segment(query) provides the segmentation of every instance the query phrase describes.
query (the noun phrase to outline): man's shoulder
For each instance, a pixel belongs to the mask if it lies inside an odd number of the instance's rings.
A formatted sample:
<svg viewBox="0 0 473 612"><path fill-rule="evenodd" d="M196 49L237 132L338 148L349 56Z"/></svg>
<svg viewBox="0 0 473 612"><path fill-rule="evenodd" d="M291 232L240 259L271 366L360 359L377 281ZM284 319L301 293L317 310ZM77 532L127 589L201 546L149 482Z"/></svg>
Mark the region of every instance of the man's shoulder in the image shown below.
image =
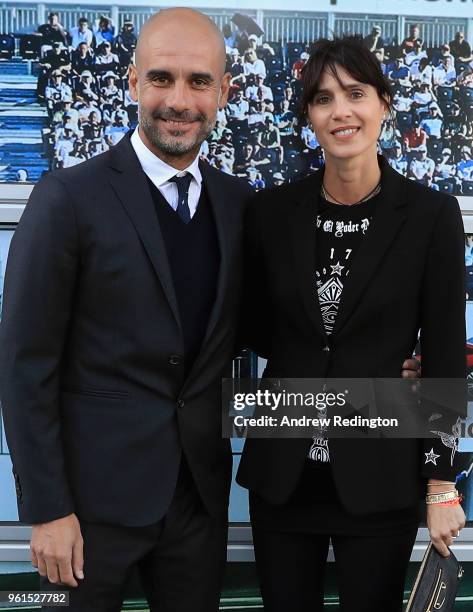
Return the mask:
<svg viewBox="0 0 473 612"><path fill-rule="evenodd" d="M48 176L57 180L67 187L79 187L82 191L89 186L97 188L97 178L100 180L103 176L103 171L109 166L110 160L110 150L108 150L69 168L65 168L54 170L48 173Z"/></svg>

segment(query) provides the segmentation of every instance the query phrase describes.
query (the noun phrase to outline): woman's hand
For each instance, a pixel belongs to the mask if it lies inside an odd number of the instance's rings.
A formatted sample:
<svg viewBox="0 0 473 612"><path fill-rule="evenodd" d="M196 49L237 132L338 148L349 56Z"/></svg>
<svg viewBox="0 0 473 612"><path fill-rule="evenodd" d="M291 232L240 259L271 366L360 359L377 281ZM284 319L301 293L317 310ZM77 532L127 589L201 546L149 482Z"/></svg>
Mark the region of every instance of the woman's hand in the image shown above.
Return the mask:
<svg viewBox="0 0 473 612"><path fill-rule="evenodd" d="M454 539L465 525L465 514L460 504L456 505L448 506L437 504L427 504L427 524L432 542L435 547L440 554L445 557L449 556L449 552L448 547L452 545Z"/></svg>

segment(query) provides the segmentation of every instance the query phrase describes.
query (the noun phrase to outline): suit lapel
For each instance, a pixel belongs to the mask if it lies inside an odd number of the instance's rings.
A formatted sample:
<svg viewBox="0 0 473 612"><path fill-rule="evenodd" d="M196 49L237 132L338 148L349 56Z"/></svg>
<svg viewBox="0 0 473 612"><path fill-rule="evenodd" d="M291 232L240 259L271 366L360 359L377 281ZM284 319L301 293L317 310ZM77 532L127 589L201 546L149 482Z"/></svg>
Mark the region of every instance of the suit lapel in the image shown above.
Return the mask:
<svg viewBox="0 0 473 612"><path fill-rule="evenodd" d="M199 164L203 179L203 185L207 191L211 209L214 217L215 222L220 253L220 262L215 302L211 311L202 345L202 351L211 336L216 325L221 315L228 280L231 237L230 215L228 213L228 209L231 205L231 194L226 193L226 186L223 182L219 171L215 170L208 164L201 161Z"/></svg>
<svg viewBox="0 0 473 612"><path fill-rule="evenodd" d="M146 178L127 135L114 147L110 151L112 172L110 174L110 182L118 198L125 209L140 238L163 289L177 323L180 328L179 311L170 268L164 241L155 208Z"/></svg>
<svg viewBox="0 0 473 612"><path fill-rule="evenodd" d="M381 198L374 213L372 222L366 236L362 241L355 256L350 272L345 282L332 336L337 335L347 323L352 313L362 298L367 285L402 226L406 217L406 179L391 168L383 156L378 156L381 172Z"/></svg>
<svg viewBox="0 0 473 612"><path fill-rule="evenodd" d="M294 209L290 214L289 222L292 246L292 251L294 259L293 266L297 286L305 309L319 334L326 340L322 317L317 297L315 270L316 270L316 220L319 201L319 194L324 172L323 168L304 180L301 184L300 196L296 198Z"/></svg>

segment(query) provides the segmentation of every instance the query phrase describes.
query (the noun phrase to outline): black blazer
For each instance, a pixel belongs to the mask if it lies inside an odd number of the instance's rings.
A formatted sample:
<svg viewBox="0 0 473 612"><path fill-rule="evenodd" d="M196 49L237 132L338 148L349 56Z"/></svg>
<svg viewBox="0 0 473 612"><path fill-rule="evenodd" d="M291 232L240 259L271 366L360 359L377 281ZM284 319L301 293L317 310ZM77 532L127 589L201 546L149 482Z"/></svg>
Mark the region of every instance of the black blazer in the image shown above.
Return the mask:
<svg viewBox="0 0 473 612"><path fill-rule="evenodd" d="M128 137L109 151L75 167L46 175L35 187L11 243L5 282L3 316L0 328L1 394L6 434L16 480L20 521L32 523L47 521L75 512L84 520L129 525L141 525L155 523L165 513L172 496L183 450L205 505L214 514L226 513L231 471L230 443L221 437L220 384L222 371L232 358L241 284L241 235L244 206L252 191L247 184L220 172L205 163L200 165L216 225L221 254L217 293L201 350L186 379L182 370L183 340L176 298L164 243L148 184Z"/></svg>
<svg viewBox="0 0 473 612"><path fill-rule="evenodd" d="M261 355L268 358L265 377L376 377L395 378L400 376L403 361L413 353L419 330L422 344L422 377L466 377L465 340L464 236L461 214L455 198L427 188L405 178L392 169L384 158L380 156L382 199L377 207L368 233L358 250L345 284L333 334L326 338L315 289L315 223L323 169L296 183L258 193L249 208L245 227L247 262L245 275L247 290L245 325L249 344ZM457 468L450 465L450 450L437 440L424 441L441 456L436 465L424 463L424 444L417 439L391 440L332 439L330 443L333 474L342 504L352 513L367 513L412 506L424 492L426 476L452 480ZM236 480L273 504L286 502L294 490L302 472L309 446L306 440L247 439Z"/></svg>

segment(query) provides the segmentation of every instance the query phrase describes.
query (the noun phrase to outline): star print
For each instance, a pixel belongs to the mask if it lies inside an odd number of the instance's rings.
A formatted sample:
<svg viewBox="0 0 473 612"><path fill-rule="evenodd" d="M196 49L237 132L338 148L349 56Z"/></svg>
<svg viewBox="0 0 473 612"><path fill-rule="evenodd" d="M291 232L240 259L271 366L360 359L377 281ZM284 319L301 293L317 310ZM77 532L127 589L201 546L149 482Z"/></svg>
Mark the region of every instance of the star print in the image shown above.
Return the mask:
<svg viewBox="0 0 473 612"><path fill-rule="evenodd" d="M435 454L432 447L430 452L426 453L424 453L426 457L426 459L425 464L429 463L433 463L436 467L437 466L436 459L440 457L440 455Z"/></svg>
<svg viewBox="0 0 473 612"><path fill-rule="evenodd" d="M341 275L341 271L343 270L345 266L340 265L340 262L336 262L338 263L334 265L331 265L332 270L331 274L337 274Z"/></svg>

